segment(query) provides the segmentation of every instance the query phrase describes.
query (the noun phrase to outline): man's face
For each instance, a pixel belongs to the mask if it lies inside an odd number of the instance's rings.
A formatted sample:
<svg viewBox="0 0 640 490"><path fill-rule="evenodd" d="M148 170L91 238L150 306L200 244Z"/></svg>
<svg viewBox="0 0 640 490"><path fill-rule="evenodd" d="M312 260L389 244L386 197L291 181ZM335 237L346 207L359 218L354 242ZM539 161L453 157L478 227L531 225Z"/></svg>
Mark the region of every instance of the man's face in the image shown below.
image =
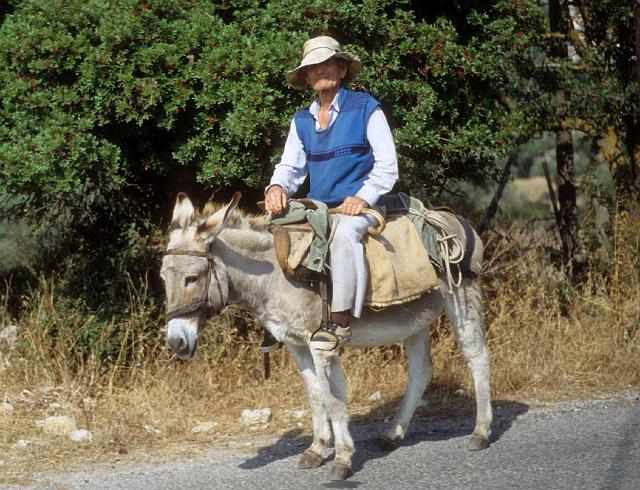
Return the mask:
<svg viewBox="0 0 640 490"><path fill-rule="evenodd" d="M347 70L347 64L339 61L334 58L331 58L324 62L306 67L304 74L306 83L317 92L329 90L333 90L339 87L342 79L346 76Z"/></svg>

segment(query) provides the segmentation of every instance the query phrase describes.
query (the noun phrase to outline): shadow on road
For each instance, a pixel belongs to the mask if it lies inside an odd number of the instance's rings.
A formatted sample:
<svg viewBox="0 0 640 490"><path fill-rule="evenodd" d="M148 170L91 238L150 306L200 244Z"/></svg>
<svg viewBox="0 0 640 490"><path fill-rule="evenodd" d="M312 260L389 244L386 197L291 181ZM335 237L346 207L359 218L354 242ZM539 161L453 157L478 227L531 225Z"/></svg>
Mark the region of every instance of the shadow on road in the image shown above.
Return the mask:
<svg viewBox="0 0 640 490"><path fill-rule="evenodd" d="M432 399L427 399L427 407L417 410L406 437L399 446L412 446L423 442L438 441L470 436L475 426L475 399L464 396L457 396L444 399L436 394ZM376 449L376 439L396 412L401 398L397 398L378 406L367 413L352 416L350 426L356 447L353 463L354 474L358 472L367 462L383 457L387 454ZM312 441L311 437L298 428L284 433L275 443L259 449L257 454L243 462L239 467L246 470L259 468L279 460L302 454ZM492 426L491 443L498 441L503 434L507 432L517 418L528 411L528 405L518 402L502 400L493 401L494 421Z"/></svg>
<svg viewBox="0 0 640 490"><path fill-rule="evenodd" d="M449 405L449 409L445 414L441 406L433 410L428 406L417 411L404 440L399 443L400 447L413 445L425 442L446 440L458 438L468 438L475 428L475 414L476 408L475 399L464 396L455 396L455 402L447 401L442 402L438 405ZM355 474L368 462L383 457L388 454L377 449L377 437L386 427L387 423L378 423L378 431L365 430L357 424L358 418L353 418L352 429L358 450L355 455L353 463L353 469ZM490 439L492 444L499 440L501 436L509 430L516 419L528 411L529 406L523 403L504 400L496 400L492 402L494 417ZM379 407L387 412L389 421L395 413L399 400L390 403L385 407ZM438 415L429 415L434 410Z"/></svg>

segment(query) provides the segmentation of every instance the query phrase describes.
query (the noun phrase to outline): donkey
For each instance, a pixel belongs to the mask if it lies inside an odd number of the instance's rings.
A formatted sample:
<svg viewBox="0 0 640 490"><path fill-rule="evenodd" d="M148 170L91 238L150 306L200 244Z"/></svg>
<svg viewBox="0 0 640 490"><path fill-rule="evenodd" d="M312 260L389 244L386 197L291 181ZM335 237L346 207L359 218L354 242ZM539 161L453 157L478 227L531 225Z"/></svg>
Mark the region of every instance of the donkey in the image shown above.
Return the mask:
<svg viewBox="0 0 640 490"><path fill-rule="evenodd" d="M199 331L208 317L216 315L229 303L237 304L252 312L271 333L288 348L303 378L310 404L314 439L298 461L298 468L316 468L332 453L328 445L333 432L335 456L328 474L329 480L343 480L352 475L353 441L348 428L348 413L344 379L339 352L317 350L309 347L310 334L319 326L322 304L318 293L285 276L278 264L272 236L266 226L236 210L240 196L237 192L230 202L216 211L210 203L198 215L186 194L179 193L174 207L168 246L162 261L161 276L165 285L167 301L167 340L173 351L182 359L192 358L196 349ZM464 277L457 286L448 284L443 274L434 290L411 302L377 311L366 309L361 318L353 320L350 347L368 347L403 342L408 362L408 383L398 411L388 427L378 439L378 446L391 451L404 438L410 421L432 374L431 350L429 336L430 326L445 309L467 361L473 378L477 405L476 424L468 445L470 451L488 448L492 414L490 402L490 364L481 317L481 298L479 276ZM471 257L471 270L480 272L483 249L479 237L473 232L475 241ZM463 228L457 222L450 227L464 240Z"/></svg>

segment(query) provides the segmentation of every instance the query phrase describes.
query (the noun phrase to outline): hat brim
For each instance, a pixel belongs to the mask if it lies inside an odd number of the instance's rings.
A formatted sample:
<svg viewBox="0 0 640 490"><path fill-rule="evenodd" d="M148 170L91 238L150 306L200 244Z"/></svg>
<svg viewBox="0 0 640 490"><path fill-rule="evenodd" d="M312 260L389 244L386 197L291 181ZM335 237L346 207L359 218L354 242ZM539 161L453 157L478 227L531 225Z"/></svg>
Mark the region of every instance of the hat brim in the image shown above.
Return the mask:
<svg viewBox="0 0 640 490"><path fill-rule="evenodd" d="M317 53L313 56L306 56L302 61L300 65L294 69L287 72L286 77L291 86L298 90L305 90L310 88L305 79L304 74L304 70L310 66L322 63L332 58L342 59L348 62L348 69L346 74L342 81L344 83L350 83L360 71L362 67L362 62L358 56L349 52L344 51L336 52L327 50L327 53Z"/></svg>

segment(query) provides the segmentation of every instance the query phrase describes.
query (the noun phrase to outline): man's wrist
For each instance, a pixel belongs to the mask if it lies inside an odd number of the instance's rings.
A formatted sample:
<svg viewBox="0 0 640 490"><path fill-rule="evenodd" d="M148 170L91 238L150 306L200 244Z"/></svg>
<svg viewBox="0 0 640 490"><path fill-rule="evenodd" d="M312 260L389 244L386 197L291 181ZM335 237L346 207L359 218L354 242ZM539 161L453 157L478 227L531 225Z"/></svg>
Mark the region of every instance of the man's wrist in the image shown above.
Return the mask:
<svg viewBox="0 0 640 490"><path fill-rule="evenodd" d="M267 187L265 190L265 197L267 194L272 188L277 187L279 187L284 193L284 189L282 185L278 184L272 184L268 186Z"/></svg>

